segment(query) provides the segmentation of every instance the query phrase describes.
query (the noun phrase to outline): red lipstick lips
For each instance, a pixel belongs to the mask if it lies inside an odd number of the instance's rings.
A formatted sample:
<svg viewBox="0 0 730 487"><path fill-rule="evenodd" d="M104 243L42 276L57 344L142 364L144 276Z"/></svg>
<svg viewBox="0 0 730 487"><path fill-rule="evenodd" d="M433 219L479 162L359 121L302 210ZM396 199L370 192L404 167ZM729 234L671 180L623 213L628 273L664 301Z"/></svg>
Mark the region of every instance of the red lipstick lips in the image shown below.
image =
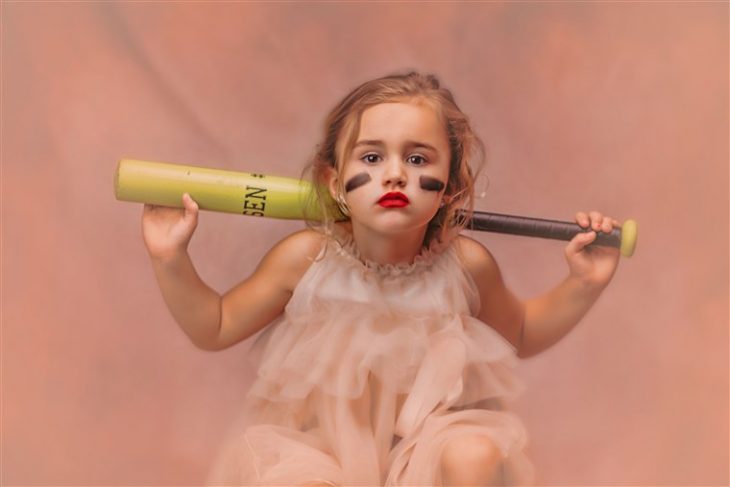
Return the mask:
<svg viewBox="0 0 730 487"><path fill-rule="evenodd" d="M406 206L410 203L406 195L400 192L388 192L381 197L378 201L378 203L381 207L388 208L401 208Z"/></svg>

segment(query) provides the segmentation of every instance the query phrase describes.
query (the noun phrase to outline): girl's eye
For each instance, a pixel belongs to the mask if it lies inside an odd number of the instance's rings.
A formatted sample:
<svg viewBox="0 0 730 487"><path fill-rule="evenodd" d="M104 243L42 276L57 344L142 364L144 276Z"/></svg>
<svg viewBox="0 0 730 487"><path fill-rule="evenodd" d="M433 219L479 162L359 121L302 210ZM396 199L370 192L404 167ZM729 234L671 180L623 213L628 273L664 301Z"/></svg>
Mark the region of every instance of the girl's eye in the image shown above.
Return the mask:
<svg viewBox="0 0 730 487"><path fill-rule="evenodd" d="M377 154L371 153L369 154L365 154L361 159L365 162L371 164L377 163L380 159L380 156Z"/></svg>
<svg viewBox="0 0 730 487"><path fill-rule="evenodd" d="M423 165L428 161L422 156L417 154L413 154L415 155L412 155L407 158L407 162L413 165L418 166Z"/></svg>

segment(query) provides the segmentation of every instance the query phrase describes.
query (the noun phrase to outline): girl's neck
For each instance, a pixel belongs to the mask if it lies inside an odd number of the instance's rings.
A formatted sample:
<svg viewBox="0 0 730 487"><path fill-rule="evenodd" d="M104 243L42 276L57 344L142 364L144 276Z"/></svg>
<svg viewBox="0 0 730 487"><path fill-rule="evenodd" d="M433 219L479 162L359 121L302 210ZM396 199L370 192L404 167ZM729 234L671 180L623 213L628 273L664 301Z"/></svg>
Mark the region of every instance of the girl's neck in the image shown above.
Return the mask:
<svg viewBox="0 0 730 487"><path fill-rule="evenodd" d="M362 259L380 264L409 264L413 262L416 256L420 254L423 246L426 229L416 231L404 232L400 234L381 234L373 232L354 223L352 229L353 238Z"/></svg>

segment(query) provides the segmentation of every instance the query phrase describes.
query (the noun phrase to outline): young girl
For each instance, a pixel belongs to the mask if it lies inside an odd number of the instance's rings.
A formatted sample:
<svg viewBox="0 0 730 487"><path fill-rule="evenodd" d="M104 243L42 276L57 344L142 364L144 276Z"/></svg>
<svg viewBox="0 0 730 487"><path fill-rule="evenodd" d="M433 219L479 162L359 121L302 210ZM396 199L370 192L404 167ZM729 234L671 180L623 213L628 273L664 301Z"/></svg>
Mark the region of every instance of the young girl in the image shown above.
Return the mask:
<svg viewBox="0 0 730 487"><path fill-rule="evenodd" d="M618 264L617 249L589 246L598 231L609 232L618 222L597 212L576 214L577 223L593 230L575 236L565 249L570 275L543 296L523 302L506 289L494 257L478 242L460 234L456 210L472 210L474 181L470 164L478 163L482 145L450 93L433 77L412 73L367 81L342 100L327 117L324 138L312 163L313 178L331 193L349 219L335 224L330 216L319 228L303 230L282 240L268 253L250 277L221 296L198 277L186 249L197 223L198 207L188 194L183 197L185 210L146 206L143 215L143 234L164 299L178 323L196 346L208 350L226 349L265 328L251 348L259 370L247 398L243 418L222 451L209 481L215 484L256 485L346 485L389 486L464 485L477 486L531 483L532 469L523 451L528 438L518 417L502 409L502 402L514 398L521 390L511 373L516 357L531 357L555 343L573 328L609 282Z"/></svg>

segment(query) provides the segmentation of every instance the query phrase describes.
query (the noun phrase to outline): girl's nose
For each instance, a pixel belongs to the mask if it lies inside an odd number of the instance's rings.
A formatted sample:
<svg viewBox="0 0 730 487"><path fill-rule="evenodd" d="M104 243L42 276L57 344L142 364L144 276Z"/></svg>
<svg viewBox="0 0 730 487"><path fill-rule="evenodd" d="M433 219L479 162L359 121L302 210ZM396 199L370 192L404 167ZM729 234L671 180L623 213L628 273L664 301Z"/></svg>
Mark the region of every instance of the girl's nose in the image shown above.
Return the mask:
<svg viewBox="0 0 730 487"><path fill-rule="evenodd" d="M406 172L401 161L397 158L390 158L385 165L383 177L383 183L387 186L393 185L402 186L406 184Z"/></svg>

